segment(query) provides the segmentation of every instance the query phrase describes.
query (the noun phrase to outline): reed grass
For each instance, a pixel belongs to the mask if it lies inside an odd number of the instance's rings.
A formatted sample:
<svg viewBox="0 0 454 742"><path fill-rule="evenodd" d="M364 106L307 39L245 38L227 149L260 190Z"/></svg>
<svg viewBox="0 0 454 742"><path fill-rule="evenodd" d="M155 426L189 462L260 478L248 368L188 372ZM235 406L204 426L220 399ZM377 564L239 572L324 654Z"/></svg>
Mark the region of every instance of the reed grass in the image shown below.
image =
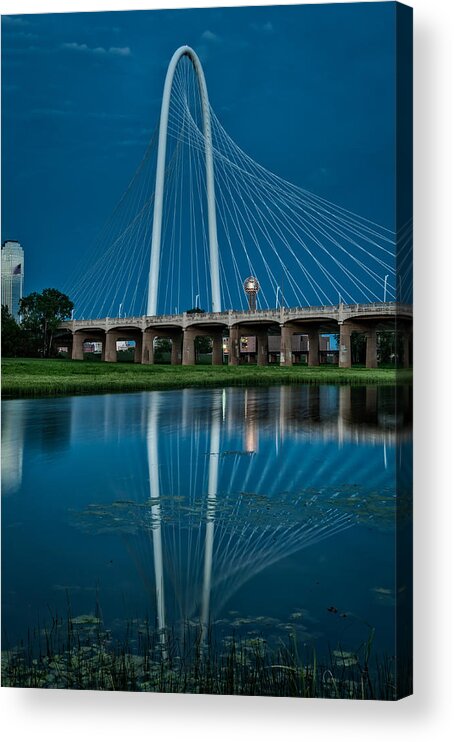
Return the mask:
<svg viewBox="0 0 454 742"><path fill-rule="evenodd" d="M204 641L202 627L185 623L182 629L159 632L144 621L135 636L131 625L122 640L114 639L102 626L100 619L86 616L90 620L85 627L70 619L54 619L51 627L28 632L27 641L2 653L2 687L50 688L234 695L375 700L396 700L412 693L410 667L403 669L397 686L394 658L372 658L373 633L366 641L353 664L349 652L342 662L342 651L328 654L327 658L319 657L313 648L300 657L295 636L291 636L278 647L270 647L262 637L247 638L236 636L221 640L211 625Z"/></svg>
<svg viewBox="0 0 454 742"><path fill-rule="evenodd" d="M226 365L222 366L200 365L192 366L146 365L126 363L96 363L63 359L3 359L2 364L2 397L29 397L153 390L192 387L253 386L280 384L392 384L411 383L411 371L391 368L368 369L362 368L341 369L328 366L315 367L299 366L287 367L271 366L261 367L253 365L233 367Z"/></svg>

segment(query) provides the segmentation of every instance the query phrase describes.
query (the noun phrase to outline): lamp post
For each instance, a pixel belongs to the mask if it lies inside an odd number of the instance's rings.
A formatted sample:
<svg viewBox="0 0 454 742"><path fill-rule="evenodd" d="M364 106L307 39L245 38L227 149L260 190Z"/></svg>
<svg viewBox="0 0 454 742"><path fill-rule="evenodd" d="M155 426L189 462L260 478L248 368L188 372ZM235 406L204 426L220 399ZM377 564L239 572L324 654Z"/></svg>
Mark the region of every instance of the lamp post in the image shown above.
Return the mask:
<svg viewBox="0 0 454 742"><path fill-rule="evenodd" d="M386 276L385 274L384 285L384 300L383 298L384 304L386 301L387 283L387 280L389 276L389 274L387 274Z"/></svg>
<svg viewBox="0 0 454 742"><path fill-rule="evenodd" d="M195 301L195 307L193 308L198 308L198 302L200 297L199 293L197 296L196 294Z"/></svg>
<svg viewBox="0 0 454 742"><path fill-rule="evenodd" d="M119 304L118 317L121 318L121 313L123 304L121 303Z"/></svg>

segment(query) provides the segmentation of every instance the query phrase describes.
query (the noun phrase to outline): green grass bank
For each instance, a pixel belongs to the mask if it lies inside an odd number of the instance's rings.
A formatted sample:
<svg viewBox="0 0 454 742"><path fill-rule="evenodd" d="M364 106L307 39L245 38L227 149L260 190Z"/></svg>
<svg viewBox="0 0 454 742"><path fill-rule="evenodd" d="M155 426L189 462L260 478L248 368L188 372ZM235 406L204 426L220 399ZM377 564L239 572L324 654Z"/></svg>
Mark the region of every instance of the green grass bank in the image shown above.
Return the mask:
<svg viewBox="0 0 454 742"><path fill-rule="evenodd" d="M366 369L362 368L340 369L336 367L308 367L304 366L282 367L277 366L259 367L253 365L236 367L203 365L191 366L145 365L126 363L109 364L61 359L2 359L2 397L26 397L142 391L190 387L253 386L280 384L391 384L411 382L411 370L396 371L392 368Z"/></svg>

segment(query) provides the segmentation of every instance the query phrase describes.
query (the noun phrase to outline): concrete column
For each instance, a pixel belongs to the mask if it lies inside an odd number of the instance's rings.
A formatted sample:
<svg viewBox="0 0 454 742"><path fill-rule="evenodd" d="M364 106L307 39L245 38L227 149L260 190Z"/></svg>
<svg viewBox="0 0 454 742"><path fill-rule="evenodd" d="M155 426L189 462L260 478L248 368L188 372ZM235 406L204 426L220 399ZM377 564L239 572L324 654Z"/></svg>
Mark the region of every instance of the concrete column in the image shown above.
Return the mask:
<svg viewBox="0 0 454 742"><path fill-rule="evenodd" d="M292 366L293 364L292 347L293 329L285 325L281 327L281 347L280 366Z"/></svg>
<svg viewBox="0 0 454 742"><path fill-rule="evenodd" d="M240 329L237 325L229 328L229 365L238 365L240 357Z"/></svg>
<svg viewBox="0 0 454 742"><path fill-rule="evenodd" d="M257 365L268 365L268 336L267 332L261 332L256 335L257 351L256 355L257 359Z"/></svg>
<svg viewBox="0 0 454 742"><path fill-rule="evenodd" d="M402 363L402 368L407 368L410 366L409 343L410 337L408 331L402 331L402 344L403 348Z"/></svg>
<svg viewBox="0 0 454 742"><path fill-rule="evenodd" d="M193 329L189 328L184 330L183 335L183 346L182 365L195 365L195 347L194 343L196 335Z"/></svg>
<svg viewBox="0 0 454 742"><path fill-rule="evenodd" d="M366 368L377 368L377 338L376 327L366 333Z"/></svg>
<svg viewBox="0 0 454 742"><path fill-rule="evenodd" d="M319 366L319 329L314 330L312 329L308 331L309 350L308 355L308 366Z"/></svg>
<svg viewBox="0 0 454 742"><path fill-rule="evenodd" d="M223 361L223 338L222 334L218 334L220 335L213 336L212 340L213 344L212 357L212 365L222 365Z"/></svg>
<svg viewBox="0 0 454 742"><path fill-rule="evenodd" d="M117 338L117 334L114 332L107 332L105 336L105 346L104 344L105 352L105 356L104 360L107 362L116 362L117 360L116 346Z"/></svg>
<svg viewBox="0 0 454 742"><path fill-rule="evenodd" d="M154 364L154 352L153 345L155 337L156 337L154 333L149 331L143 331L142 336L142 364Z"/></svg>
<svg viewBox="0 0 454 742"><path fill-rule="evenodd" d="M134 338L135 342L133 361L134 363L138 363L138 364L142 363L142 333Z"/></svg>
<svg viewBox="0 0 454 742"><path fill-rule="evenodd" d="M351 360L351 326L347 323L339 323L340 334L339 347L339 368L351 368L352 363Z"/></svg>
<svg viewBox="0 0 454 742"><path fill-rule="evenodd" d="M182 334L183 333L179 334L171 338L171 365L180 365L182 361L182 354L181 350L182 342Z"/></svg>
<svg viewBox="0 0 454 742"><path fill-rule="evenodd" d="M73 336L72 352L71 355L72 360L83 360L84 358L83 351L83 347L84 337L82 334L74 333Z"/></svg>

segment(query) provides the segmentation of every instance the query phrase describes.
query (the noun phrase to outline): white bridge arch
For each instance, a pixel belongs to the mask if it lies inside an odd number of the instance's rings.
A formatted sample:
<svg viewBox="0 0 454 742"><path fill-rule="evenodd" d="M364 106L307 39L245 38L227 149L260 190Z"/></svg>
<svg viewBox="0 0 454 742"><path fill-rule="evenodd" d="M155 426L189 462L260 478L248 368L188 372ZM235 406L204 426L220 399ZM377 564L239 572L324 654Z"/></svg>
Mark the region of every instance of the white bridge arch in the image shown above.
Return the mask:
<svg viewBox="0 0 454 742"><path fill-rule="evenodd" d="M158 289L160 262L165 170L170 102L172 87L177 66L182 57L187 56L192 62L198 83L202 109L207 191L207 208L210 266L212 312L221 312L221 303L219 265L219 251L217 233L216 208L214 182L213 154L210 109L206 82L202 66L199 58L193 49L188 46L182 46L174 52L168 68L164 86L160 118L156 174L154 207L147 309L147 316L155 316L157 312Z"/></svg>

